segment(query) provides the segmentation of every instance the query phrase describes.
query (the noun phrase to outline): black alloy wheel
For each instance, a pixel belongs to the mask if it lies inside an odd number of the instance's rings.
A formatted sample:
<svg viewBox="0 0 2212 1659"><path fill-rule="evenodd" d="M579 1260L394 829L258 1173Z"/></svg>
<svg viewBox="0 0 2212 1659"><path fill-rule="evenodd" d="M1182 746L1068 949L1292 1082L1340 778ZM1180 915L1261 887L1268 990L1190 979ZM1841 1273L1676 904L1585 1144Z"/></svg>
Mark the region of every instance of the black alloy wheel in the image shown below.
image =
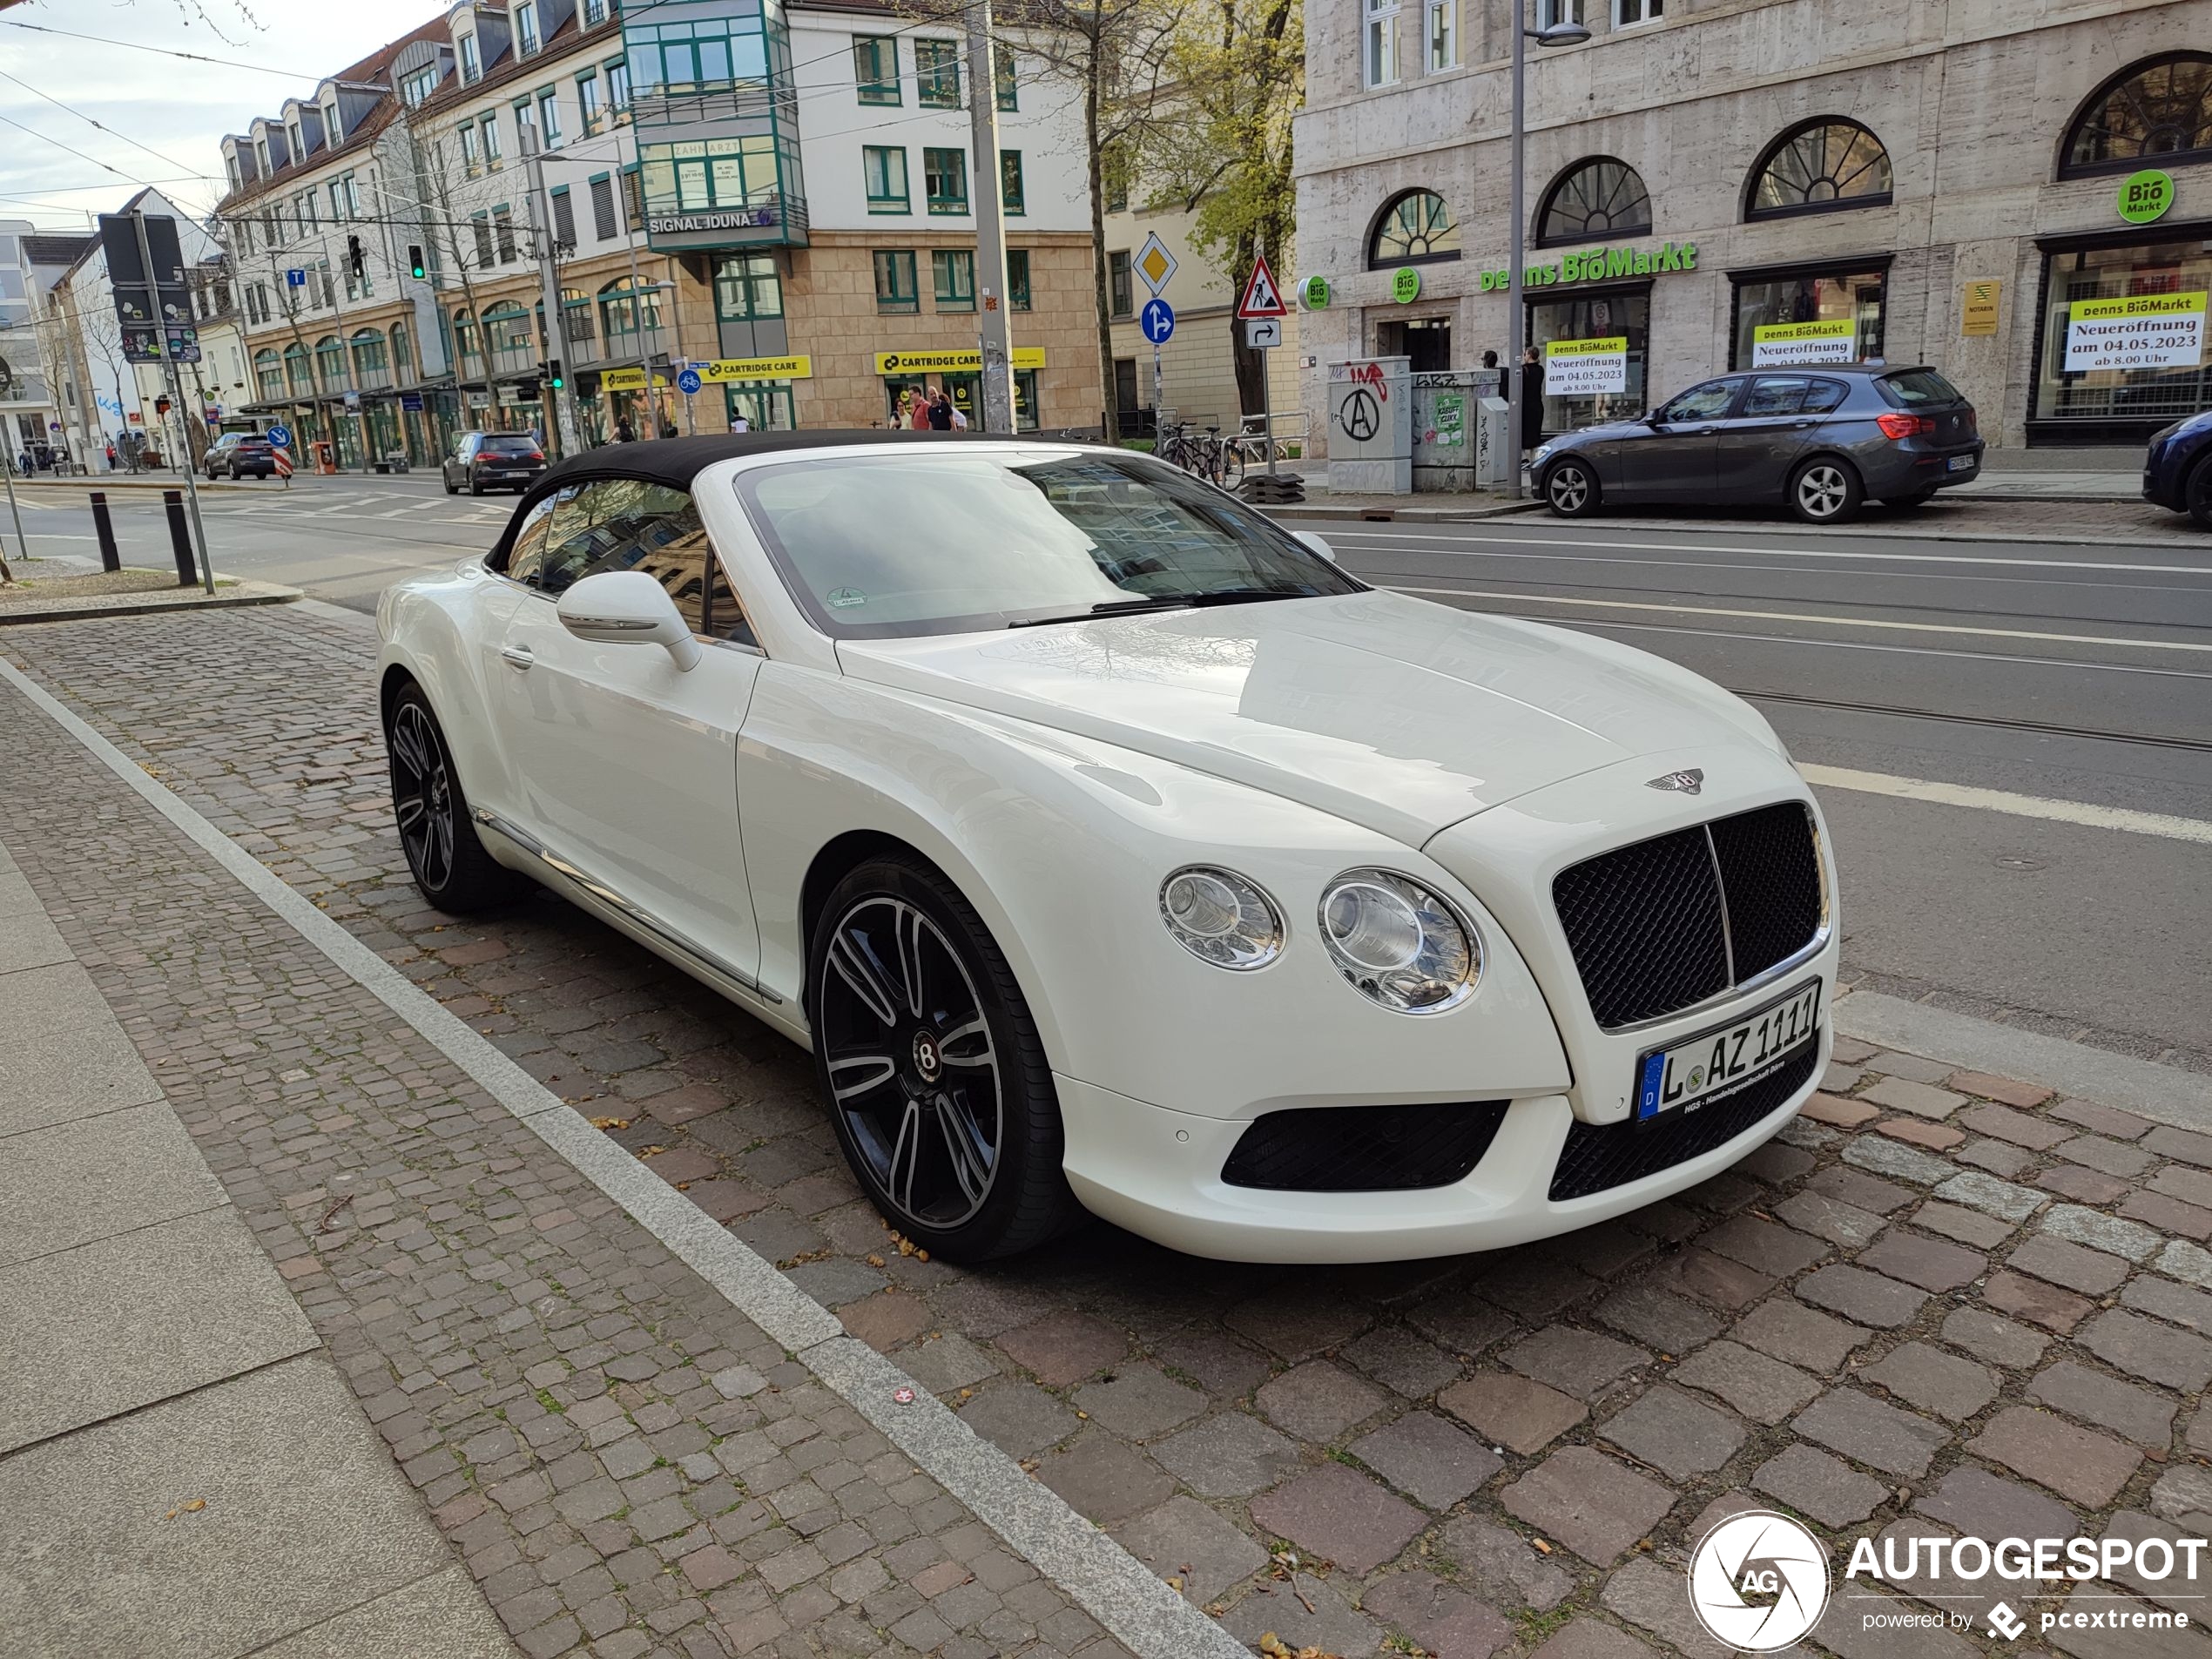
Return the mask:
<svg viewBox="0 0 2212 1659"><path fill-rule="evenodd" d="M469 807L442 731L420 687L410 683L393 699L386 732L395 819L411 873L427 900L448 914L468 914L507 902L529 889L528 880L492 860L476 835Z"/></svg>
<svg viewBox="0 0 2212 1659"><path fill-rule="evenodd" d="M1035 1026L1004 958L959 891L920 861L887 858L856 868L832 893L810 951L811 1006L817 1070L844 1152L864 1188L900 1231L918 1244L954 1258L977 1260L1027 1249L1062 1229L1078 1212L1061 1170L1063 1143L1057 1103Z"/></svg>

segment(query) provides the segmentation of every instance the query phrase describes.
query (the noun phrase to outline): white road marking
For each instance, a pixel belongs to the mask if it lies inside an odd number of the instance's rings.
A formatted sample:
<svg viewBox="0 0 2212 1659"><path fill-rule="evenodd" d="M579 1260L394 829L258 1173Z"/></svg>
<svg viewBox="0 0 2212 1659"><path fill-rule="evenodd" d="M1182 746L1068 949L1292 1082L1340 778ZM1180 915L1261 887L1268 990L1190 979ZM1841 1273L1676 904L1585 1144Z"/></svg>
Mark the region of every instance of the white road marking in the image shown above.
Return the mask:
<svg viewBox="0 0 2212 1659"><path fill-rule="evenodd" d="M1823 787L1893 797L2212 845L2212 821L1850 769L1802 764L1797 768L1808 783Z"/></svg>
<svg viewBox="0 0 2212 1659"><path fill-rule="evenodd" d="M2099 571L2195 575L2212 575L2212 567L2109 563L2095 561L1926 554L1914 554L1692 543L1593 541L1547 536L1512 536L1339 529L1330 532L1329 540L1360 538L1386 541L1439 541L1480 545L1491 543L1544 548L1568 548L1633 551L1664 555L1670 552L1735 553L1784 557L2062 569Z"/></svg>
<svg viewBox="0 0 2212 1659"><path fill-rule="evenodd" d="M1958 651L1930 646L1910 646L1858 641L1834 641L1786 635L1765 634L1609 620L1589 620L1582 626L1614 631L1650 631L1754 643L1770 643L1824 649L1932 657L1959 660L2195 679L2212 679L2212 673L2197 671L2018 655L2002 652ZM1556 619L1514 615L1514 619L1556 624ZM1745 696L1761 695L1755 692L1738 692Z"/></svg>
<svg viewBox="0 0 2212 1659"><path fill-rule="evenodd" d="M2134 649L2212 653L2212 644L2179 642L1859 618L1818 613L1783 613L1723 608L1595 599L1461 589L1387 585L1395 591L1419 596L1501 600L1523 605L1534 604L1576 606L1600 610L1649 611L1938 634L2010 638Z"/></svg>

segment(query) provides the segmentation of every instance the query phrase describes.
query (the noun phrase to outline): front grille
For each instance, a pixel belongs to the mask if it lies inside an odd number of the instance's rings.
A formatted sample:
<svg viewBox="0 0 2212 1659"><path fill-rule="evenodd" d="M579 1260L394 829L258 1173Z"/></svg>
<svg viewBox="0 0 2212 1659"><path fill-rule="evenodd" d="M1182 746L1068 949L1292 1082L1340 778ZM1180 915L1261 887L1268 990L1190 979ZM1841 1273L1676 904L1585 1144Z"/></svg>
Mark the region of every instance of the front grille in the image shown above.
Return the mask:
<svg viewBox="0 0 2212 1659"><path fill-rule="evenodd" d="M1553 1202L1581 1197L1625 1184L1703 1156L1730 1142L1774 1112L1811 1079L1819 1049L1816 1041L1780 1062L1776 1069L1693 1111L1670 1114L1641 1123L1632 1119L1602 1126L1574 1122L1554 1170L1548 1195Z"/></svg>
<svg viewBox="0 0 2212 1659"><path fill-rule="evenodd" d="M1487 1152L1504 1118L1509 1102L1495 1101L1438 1104L1299 1109L1270 1113L1253 1120L1224 1164L1221 1178L1229 1185L1280 1190L1323 1191L1403 1190L1449 1185L1467 1177Z"/></svg>
<svg viewBox="0 0 2212 1659"><path fill-rule="evenodd" d="M1563 870L1554 880L1554 903L1595 1020L1607 1030L1658 1018L1705 1001L1787 959L1813 941L1820 924L1823 900L1820 864L1810 809L1797 802L1784 802L1615 849Z"/></svg>

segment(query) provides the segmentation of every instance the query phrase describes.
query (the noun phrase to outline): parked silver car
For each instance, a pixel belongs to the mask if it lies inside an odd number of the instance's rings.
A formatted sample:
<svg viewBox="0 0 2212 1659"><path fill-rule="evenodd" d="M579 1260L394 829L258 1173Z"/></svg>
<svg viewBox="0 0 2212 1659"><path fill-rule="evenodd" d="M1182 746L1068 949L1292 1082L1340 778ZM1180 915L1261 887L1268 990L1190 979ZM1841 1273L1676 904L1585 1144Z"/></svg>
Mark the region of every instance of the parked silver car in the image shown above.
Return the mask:
<svg viewBox="0 0 2212 1659"><path fill-rule="evenodd" d="M1607 506L1785 503L1804 523L1833 523L1849 520L1869 497L1898 508L1919 506L1941 489L1978 476L1984 448L1973 405L1938 372L1926 367L1823 365L1814 368L1730 374L1700 383L1635 420L1606 423L1566 434L1537 448L1532 462L1534 487L1555 515L1578 518Z"/></svg>

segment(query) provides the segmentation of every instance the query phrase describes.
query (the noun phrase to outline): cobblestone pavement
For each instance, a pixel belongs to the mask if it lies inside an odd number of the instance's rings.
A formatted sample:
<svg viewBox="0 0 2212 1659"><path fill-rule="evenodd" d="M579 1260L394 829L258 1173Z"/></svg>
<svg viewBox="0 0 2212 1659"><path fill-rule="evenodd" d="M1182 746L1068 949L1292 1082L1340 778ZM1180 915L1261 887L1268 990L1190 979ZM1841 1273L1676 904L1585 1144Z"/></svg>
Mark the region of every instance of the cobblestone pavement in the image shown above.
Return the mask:
<svg viewBox="0 0 2212 1659"><path fill-rule="evenodd" d="M2212 1139L2000 1078L1842 1041L1824 1093L1778 1142L1679 1199L1534 1248L1412 1265L1318 1271L1206 1264L1096 1226L1035 1257L978 1271L899 1255L841 1165L798 1053L580 913L549 898L471 926L424 910L386 830L381 758L361 637L311 618L235 613L109 629L56 625L0 644L127 752L752 1245L1245 1642L1269 1631L1346 1656L1424 1649L1448 1659L1542 1650L1548 1659L1630 1659L1647 1648L1717 1655L1690 1615L1681 1565L1702 1528L1737 1507L1783 1505L1838 1543L1902 1527L2028 1536L2204 1531L2212 1511L2212 1421L2198 1413L2212 1359ZM288 944L201 878L125 894L86 871L82 819L57 804L43 753L49 881L137 935L105 972L192 1033L125 1024L206 1083L210 1162L252 1187L272 1247L310 1275L394 1440L487 1576L551 1620L570 1572L649 1586L649 1613L745 1642L769 1620L826 1615L840 1579L775 1582L799 1544L745 1530L836 1516L877 1464L825 1444L799 1516L752 1483L800 1474L779 1434L860 1432L806 1389L745 1392L783 1378L729 1321L654 1323L682 1270L609 1243L610 1217L551 1178L503 1167L519 1151L482 1106L426 1106L455 1085L370 1018L347 1053L295 1055L281 1035L292 998L335 995L314 963L290 991L264 982ZM307 1235L344 1116L373 1125L383 1171L343 1251ZM1865 1603L1837 1602L1816 1639L1844 1659L1969 1653L1980 1635L1862 1630ZM925 1495L894 1487L889 1504L916 1532L873 1560L917 1597L948 1581ZM604 1423L633 1449L561 1506ZM205 915L222 922L199 968L172 964L175 933ZM699 1545L720 1587L659 1569L674 1538ZM2084 1659L2144 1650L2104 1632L2050 1636ZM2023 1615L2054 1608L2065 1587L2012 1587ZM554 1379L581 1347L606 1394ZM954 1625L894 1623L899 1640L933 1648ZM735 1370L744 1388L718 1405L695 1379ZM2185 1631L2158 1651L2205 1659L2212 1642ZM236 1075L236 1042L270 1045L260 1069ZM983 1551L976 1600L1013 1569ZM1956 1599L1973 1588L1928 1579L1915 1593Z"/></svg>
<svg viewBox="0 0 2212 1659"><path fill-rule="evenodd" d="M1125 1651L867 1423L419 1035L162 822L18 692L0 685L0 833L385 1440L523 1654L617 1656L901 1653L1115 1659ZM119 1651L146 1635L116 1632ZM117 638L110 624L79 636Z"/></svg>

